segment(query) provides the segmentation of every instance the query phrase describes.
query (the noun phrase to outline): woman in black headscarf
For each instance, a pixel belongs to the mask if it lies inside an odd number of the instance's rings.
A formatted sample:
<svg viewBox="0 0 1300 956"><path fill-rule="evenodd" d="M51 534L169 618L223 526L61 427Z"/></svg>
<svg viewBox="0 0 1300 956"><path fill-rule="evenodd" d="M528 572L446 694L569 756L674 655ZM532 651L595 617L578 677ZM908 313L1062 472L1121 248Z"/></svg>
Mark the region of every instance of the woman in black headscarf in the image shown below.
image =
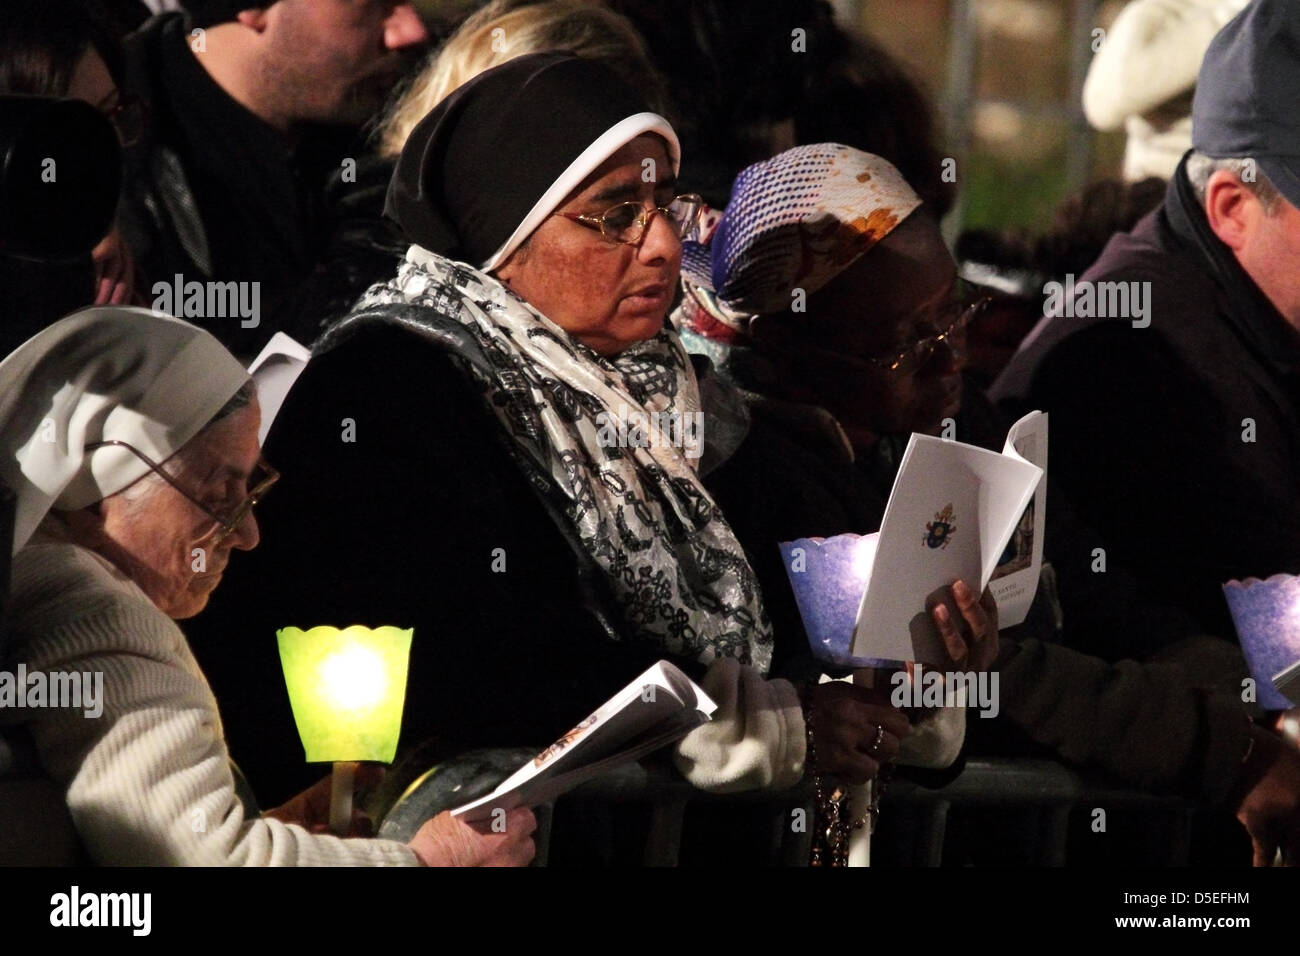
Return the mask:
<svg viewBox="0 0 1300 956"><path fill-rule="evenodd" d="M390 186L388 210L412 244L394 279L370 289L355 311L325 334L271 431L267 452L284 462L283 496L265 512L266 546L240 569L204 624L256 620L264 656L264 693L248 693L249 675L205 659L215 684L238 683L251 705L227 726L236 754L263 780L299 763L299 754L268 750L266 739L293 739L269 636L278 626L362 621L415 627L403 744L407 748L437 732L435 752L446 756L471 747L546 743L660 657L692 672L719 704L717 718L677 746L677 764L693 783L716 790L791 783L803 774L806 726L794 685L766 678L774 641L753 570L699 476L743 434L742 412L709 377L698 377L666 315L675 295L683 237L698 216L699 198L677 193L678 143L670 125L604 66L566 54L523 56L481 75L441 103L411 134ZM899 712L853 687L818 690L821 766L864 780L895 753L909 725Z"/></svg>

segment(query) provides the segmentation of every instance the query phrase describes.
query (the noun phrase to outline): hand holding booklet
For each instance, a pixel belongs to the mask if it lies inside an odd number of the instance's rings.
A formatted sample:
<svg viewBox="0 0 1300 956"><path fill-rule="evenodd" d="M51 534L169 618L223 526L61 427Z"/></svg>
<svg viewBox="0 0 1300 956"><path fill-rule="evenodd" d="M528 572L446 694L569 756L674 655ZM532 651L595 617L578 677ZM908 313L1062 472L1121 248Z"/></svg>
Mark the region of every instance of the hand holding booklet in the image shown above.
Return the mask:
<svg viewBox="0 0 1300 956"><path fill-rule="evenodd" d="M946 650L928 612L937 599L947 600L947 587L959 578L981 591L988 584L998 603L1000 628L1023 622L1036 592L1043 554L1043 523L1046 511L1047 416L1035 411L1012 425L1001 454L949 440L913 435L902 460L879 532L868 535L842 534L827 538L804 538L781 544L786 567L813 653L817 658L840 667L890 667L902 661L945 662Z"/></svg>
<svg viewBox="0 0 1300 956"><path fill-rule="evenodd" d="M1046 465L1046 415L1034 411L1013 425L1001 453L945 439L913 434L904 454L874 546L865 546L870 552L865 589L855 625L851 653L856 657L891 662L920 661L939 664L948 660L945 647L929 611L956 579L965 580L978 594L988 585L1028 513L1029 528L1045 514L1044 469L1016 450L1019 443ZM1003 613L1000 600L1000 627L1022 621L1036 588L1042 553L1041 531L1024 543L1024 567L1015 572L1025 577L1016 591L1003 588L1015 605ZM960 619L956 608L949 607L954 620ZM1042 501L1033 500L1039 488Z"/></svg>
<svg viewBox="0 0 1300 956"><path fill-rule="evenodd" d="M694 728L710 720L717 705L679 669L667 661L659 661L575 727L528 762L486 796L451 811L469 823L489 820L496 809L510 810L522 806L535 806L551 801L585 781L599 775L616 766L633 761L683 737Z"/></svg>

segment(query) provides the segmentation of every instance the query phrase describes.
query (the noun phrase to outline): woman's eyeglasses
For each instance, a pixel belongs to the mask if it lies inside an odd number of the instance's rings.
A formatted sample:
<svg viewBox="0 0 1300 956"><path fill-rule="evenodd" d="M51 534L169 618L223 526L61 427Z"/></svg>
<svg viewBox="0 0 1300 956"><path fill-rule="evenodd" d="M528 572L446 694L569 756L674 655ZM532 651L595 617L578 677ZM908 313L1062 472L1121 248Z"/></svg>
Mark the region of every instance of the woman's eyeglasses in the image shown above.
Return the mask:
<svg viewBox="0 0 1300 956"><path fill-rule="evenodd" d="M90 452L106 446L118 446L126 449L137 457L175 490L217 524L217 531L210 546L214 551L222 541L237 529L280 477L279 473L263 459L259 459L249 479L252 488L243 500L224 516L205 504L189 492L164 471L162 466L128 443L120 440L108 440L88 445L85 451Z"/></svg>
<svg viewBox="0 0 1300 956"><path fill-rule="evenodd" d="M674 198L665 206L646 208L643 203L625 202L612 206L599 216L564 212L554 214L600 231L608 240L631 245L639 245L656 213L662 214L672 225L679 239L687 238L696 226L705 201L697 194L684 194Z"/></svg>
<svg viewBox="0 0 1300 956"><path fill-rule="evenodd" d="M882 357L868 357L865 361L872 366L900 375L909 374L923 367L941 343L954 351L959 350L960 340L969 326L986 310L991 301L987 295L972 300L968 299L952 304L941 313L937 324L941 326L941 331L916 341L898 353Z"/></svg>

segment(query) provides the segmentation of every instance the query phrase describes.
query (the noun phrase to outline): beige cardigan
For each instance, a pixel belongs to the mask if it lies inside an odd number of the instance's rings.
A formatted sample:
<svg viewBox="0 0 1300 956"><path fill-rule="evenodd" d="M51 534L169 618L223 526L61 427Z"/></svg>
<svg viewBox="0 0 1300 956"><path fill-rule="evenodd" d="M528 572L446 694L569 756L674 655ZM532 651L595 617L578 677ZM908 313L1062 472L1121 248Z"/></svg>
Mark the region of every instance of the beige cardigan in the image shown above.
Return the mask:
<svg viewBox="0 0 1300 956"><path fill-rule="evenodd" d="M5 667L11 671L21 661L31 671L102 672L103 712L98 718L86 717L82 708L0 709L0 723L24 725L33 736L42 768L65 790L69 812L91 859L101 865L419 865L413 850L401 843L382 840L344 840L267 818L249 817L236 794L216 701L179 628L115 567L89 550L58 538L49 519L14 559L11 613L4 651Z"/></svg>

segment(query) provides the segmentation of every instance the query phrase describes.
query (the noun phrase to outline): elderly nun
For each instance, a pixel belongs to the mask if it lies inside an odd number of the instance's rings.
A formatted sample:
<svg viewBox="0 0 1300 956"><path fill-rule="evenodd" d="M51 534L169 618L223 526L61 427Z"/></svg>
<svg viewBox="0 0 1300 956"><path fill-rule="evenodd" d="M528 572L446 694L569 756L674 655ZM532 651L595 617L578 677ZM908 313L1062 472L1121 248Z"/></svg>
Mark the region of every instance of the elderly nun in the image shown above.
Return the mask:
<svg viewBox="0 0 1300 956"><path fill-rule="evenodd" d="M223 631L252 612L263 628L297 619L340 621L359 599L371 623L398 622L416 628L402 746L428 742L415 766L479 746L546 745L658 659L669 659L693 675L720 706L715 718L676 747L676 766L696 785L718 791L793 784L803 775L807 734L797 686L770 675L774 636L749 557L704 485L704 476L744 434L743 410L730 391L696 369L666 317L677 293L683 238L693 231L702 202L678 186L680 144L668 120L648 110L644 97L601 64L559 52L521 56L481 74L441 102L410 134L390 185L386 209L411 243L393 278L368 290L354 312L326 332L268 435L268 452L296 467L264 516L270 541L240 571L208 625ZM894 755L909 726L898 710L850 690L825 693L825 762L865 778ZM288 727L289 710L269 694L255 694L232 732L237 757L258 761L257 777L292 765L263 744L265 727ZM247 680L213 654L204 667L233 682ZM259 667L264 687L274 683L274 659L266 653ZM282 794L303 784L280 771Z"/></svg>
<svg viewBox="0 0 1300 956"><path fill-rule="evenodd" d="M0 709L0 724L29 733L44 769L66 792L67 807L90 858L100 864L225 864L248 865L393 864L524 861L531 856L531 818L525 810L512 833L479 836L445 815L428 822L409 846L392 841L342 839L314 832L320 822L308 812L322 801L311 791L262 818L238 797L216 701L176 621L201 612L235 552L253 549L260 537L252 509L278 476L259 456L257 399L247 371L208 333L177 319L140 309L107 307L79 311L37 334L0 363L0 477L17 495L11 604L2 656L10 673L93 675L101 692L92 712L50 699ZM256 634L239 629L238 641Z"/></svg>

